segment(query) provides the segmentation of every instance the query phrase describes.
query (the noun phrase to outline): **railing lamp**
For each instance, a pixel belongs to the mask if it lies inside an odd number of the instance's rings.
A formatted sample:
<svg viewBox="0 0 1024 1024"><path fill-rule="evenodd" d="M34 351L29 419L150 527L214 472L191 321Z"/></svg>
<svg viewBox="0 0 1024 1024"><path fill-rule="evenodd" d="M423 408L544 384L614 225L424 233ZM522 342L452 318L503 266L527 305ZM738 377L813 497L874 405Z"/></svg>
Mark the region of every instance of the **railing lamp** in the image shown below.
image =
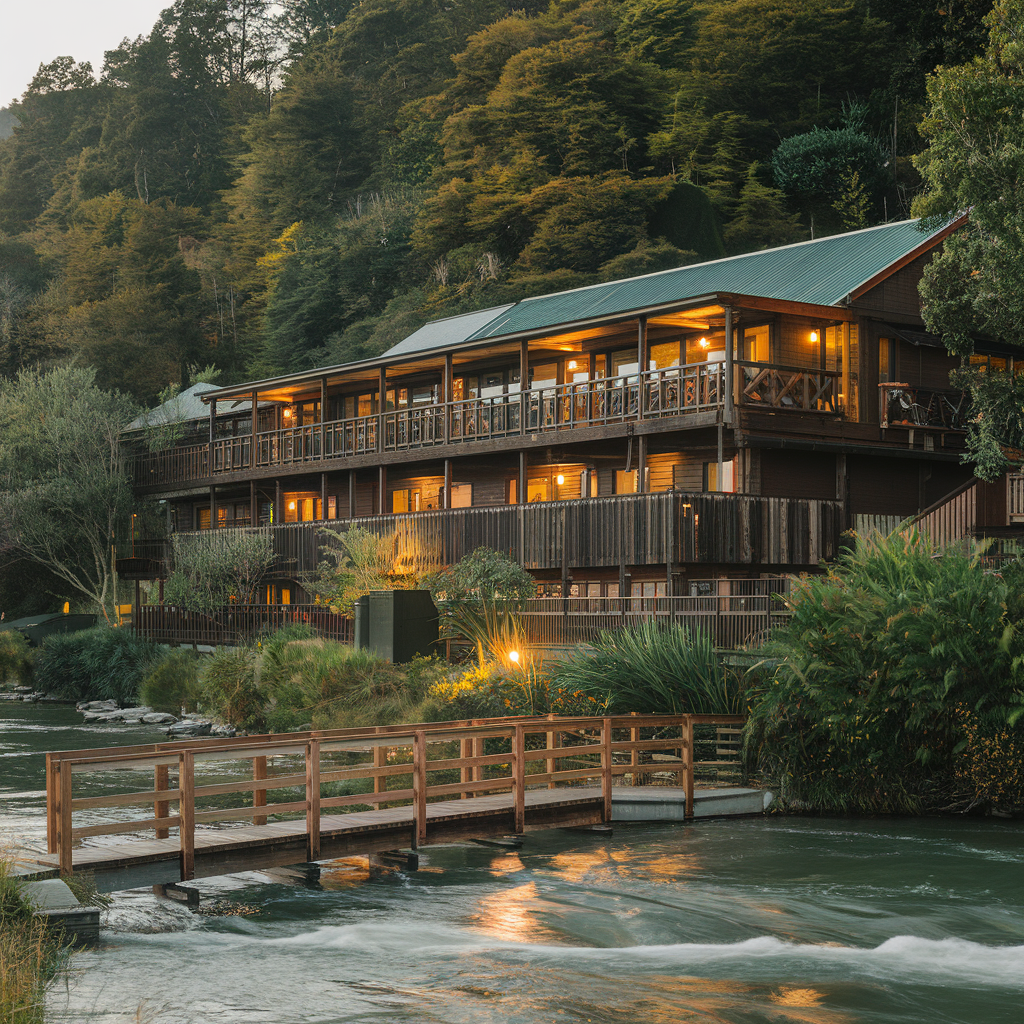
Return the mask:
<svg viewBox="0 0 1024 1024"><path fill-rule="evenodd" d="M819 339L819 334L816 330L812 330L809 337L811 343L817 343Z"/></svg>

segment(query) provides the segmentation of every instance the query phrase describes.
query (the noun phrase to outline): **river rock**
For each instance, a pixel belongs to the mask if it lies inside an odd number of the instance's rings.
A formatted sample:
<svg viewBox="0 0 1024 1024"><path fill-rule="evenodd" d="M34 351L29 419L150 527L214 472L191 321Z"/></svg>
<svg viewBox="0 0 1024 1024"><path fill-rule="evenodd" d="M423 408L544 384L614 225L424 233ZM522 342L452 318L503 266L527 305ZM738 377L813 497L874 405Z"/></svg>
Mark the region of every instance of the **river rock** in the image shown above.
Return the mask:
<svg viewBox="0 0 1024 1024"><path fill-rule="evenodd" d="M176 716L168 713L152 712L142 716L142 722L145 724L169 724L177 722Z"/></svg>
<svg viewBox="0 0 1024 1024"><path fill-rule="evenodd" d="M14 692L22 695L27 694L31 694L35 692L32 686L17 686L14 688Z"/></svg>
<svg viewBox="0 0 1024 1024"><path fill-rule="evenodd" d="M83 718L86 723L95 722L107 722L120 721L120 712L116 711L92 711L83 713Z"/></svg>
<svg viewBox="0 0 1024 1024"><path fill-rule="evenodd" d="M167 729L167 735L172 738L190 736L206 736L211 734L212 727L212 723L208 721L189 720L174 723Z"/></svg>
<svg viewBox="0 0 1024 1024"><path fill-rule="evenodd" d="M210 735L222 737L234 737L236 734L236 730L234 726L221 724L212 727Z"/></svg>
<svg viewBox="0 0 1024 1024"><path fill-rule="evenodd" d="M77 710L81 712L112 712L118 710L117 702L112 700L97 700L95 701L82 702L76 705Z"/></svg>

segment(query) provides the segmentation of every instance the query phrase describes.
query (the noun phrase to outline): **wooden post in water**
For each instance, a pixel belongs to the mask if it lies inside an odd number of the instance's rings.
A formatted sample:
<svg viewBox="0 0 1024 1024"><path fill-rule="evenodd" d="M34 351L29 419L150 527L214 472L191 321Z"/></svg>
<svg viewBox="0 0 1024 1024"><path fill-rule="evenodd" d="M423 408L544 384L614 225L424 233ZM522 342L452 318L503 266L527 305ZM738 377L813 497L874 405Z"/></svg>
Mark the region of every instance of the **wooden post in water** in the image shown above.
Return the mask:
<svg viewBox="0 0 1024 1024"><path fill-rule="evenodd" d="M155 765L154 770L154 789L156 793L166 792L169 787L169 765ZM158 819L169 817L169 801L158 797L154 801L154 817ZM165 839L169 837L169 829L157 827L155 834L157 839Z"/></svg>
<svg viewBox="0 0 1024 1024"><path fill-rule="evenodd" d="M685 820L692 820L694 815L694 730L692 719L688 714L682 718L682 731L683 745L681 753L684 759Z"/></svg>
<svg viewBox="0 0 1024 1024"><path fill-rule="evenodd" d="M426 824L426 791L427 787L426 766L426 733L422 730L417 730L414 735L413 754L413 840L415 848L426 842L427 831Z"/></svg>
<svg viewBox="0 0 1024 1024"><path fill-rule="evenodd" d="M194 833L195 829L194 810L194 753L189 750L179 751L179 783L180 797L179 804L180 826L180 870L181 882L194 878Z"/></svg>
<svg viewBox="0 0 1024 1024"><path fill-rule="evenodd" d="M59 779L58 820L58 861L60 873L64 875L73 873L72 851L72 779L71 764L58 762Z"/></svg>
<svg viewBox="0 0 1024 1024"><path fill-rule="evenodd" d="M516 835L525 832L525 726L517 723L514 727L511 761L513 788L513 830Z"/></svg>
<svg viewBox="0 0 1024 1024"><path fill-rule="evenodd" d="M318 861L320 854L320 739L310 739L306 746L306 819L307 841L307 861Z"/></svg>
<svg viewBox="0 0 1024 1024"><path fill-rule="evenodd" d="M266 780L268 776L268 762L266 756L253 757L253 767L252 776L254 782ZM253 808L265 807L267 803L267 790L261 787L253 789ZM267 824L267 815L254 813L253 824L260 826Z"/></svg>
<svg viewBox="0 0 1024 1024"><path fill-rule="evenodd" d="M601 780L603 803L603 820L606 824L612 821L612 742L611 735L612 731L610 718L603 718L601 734Z"/></svg>

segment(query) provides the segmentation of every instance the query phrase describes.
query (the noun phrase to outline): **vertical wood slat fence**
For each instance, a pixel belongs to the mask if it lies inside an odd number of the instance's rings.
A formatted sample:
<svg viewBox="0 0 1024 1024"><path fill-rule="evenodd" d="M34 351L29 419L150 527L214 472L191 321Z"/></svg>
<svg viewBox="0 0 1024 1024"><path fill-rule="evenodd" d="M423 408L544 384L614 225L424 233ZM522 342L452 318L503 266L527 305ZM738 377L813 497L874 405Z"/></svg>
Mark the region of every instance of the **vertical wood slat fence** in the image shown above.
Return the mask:
<svg viewBox="0 0 1024 1024"><path fill-rule="evenodd" d="M512 830L521 834L529 825L529 791L598 783L605 821L611 820L612 784L649 785L666 780L685 789L687 817L692 817L695 776L703 771L730 785L743 782L738 738L743 716L685 715L634 715L597 718L506 718L299 733L220 740L187 740L150 745L47 753L47 848L57 854L61 874L73 873L75 843L83 839L151 833L159 840L176 828L182 881L194 877L197 834L209 823L242 822L265 826L269 815L304 815L307 859L319 859L324 810L412 806L412 846L429 841L428 804L453 798L469 801L485 794L510 793ZM99 796L74 796L75 777L110 773L147 774L154 780L152 789L132 788ZM214 763L220 776L227 761L247 765L243 778L212 784L197 783L196 767ZM75 826L75 812L145 807L142 816ZM205 807L200 803L235 793L248 802L232 807ZM301 790L301 796L271 803L266 798L277 790ZM366 792L331 792L330 786L348 787L363 782ZM332 817L325 827L337 828L344 814ZM268 774L268 759L285 761Z"/></svg>

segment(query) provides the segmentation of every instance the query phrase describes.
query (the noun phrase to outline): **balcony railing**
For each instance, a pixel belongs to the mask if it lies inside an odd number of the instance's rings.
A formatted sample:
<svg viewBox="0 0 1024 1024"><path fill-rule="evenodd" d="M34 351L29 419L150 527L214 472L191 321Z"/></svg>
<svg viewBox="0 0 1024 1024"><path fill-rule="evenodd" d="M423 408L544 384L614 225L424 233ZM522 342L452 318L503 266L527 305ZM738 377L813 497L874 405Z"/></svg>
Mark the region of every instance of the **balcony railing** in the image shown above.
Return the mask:
<svg viewBox="0 0 1024 1024"><path fill-rule="evenodd" d="M488 397L479 397L442 404L415 406L359 417L257 433L253 452L251 436L217 439L210 444L141 455L135 461L136 482L143 486L209 478L211 451L213 475L260 467L296 465L382 452L395 452L601 426L624 422L714 413L725 405L725 363L703 362L610 378L594 379ZM737 361L735 387L738 405L834 415L841 411L838 394L840 375L832 371Z"/></svg>
<svg viewBox="0 0 1024 1024"><path fill-rule="evenodd" d="M229 605L210 613L193 612L166 605L141 605L134 620L136 631L158 643L183 643L216 646L225 645L232 646L249 642L261 635L273 632L287 625L302 624L310 626L323 637L348 643L353 642L353 624L351 619L333 613L323 605L307 604L285 605Z"/></svg>
<svg viewBox="0 0 1024 1024"><path fill-rule="evenodd" d="M968 397L964 392L913 387L904 383L889 382L879 385L880 424L883 428L898 427L955 430L967 430Z"/></svg>

